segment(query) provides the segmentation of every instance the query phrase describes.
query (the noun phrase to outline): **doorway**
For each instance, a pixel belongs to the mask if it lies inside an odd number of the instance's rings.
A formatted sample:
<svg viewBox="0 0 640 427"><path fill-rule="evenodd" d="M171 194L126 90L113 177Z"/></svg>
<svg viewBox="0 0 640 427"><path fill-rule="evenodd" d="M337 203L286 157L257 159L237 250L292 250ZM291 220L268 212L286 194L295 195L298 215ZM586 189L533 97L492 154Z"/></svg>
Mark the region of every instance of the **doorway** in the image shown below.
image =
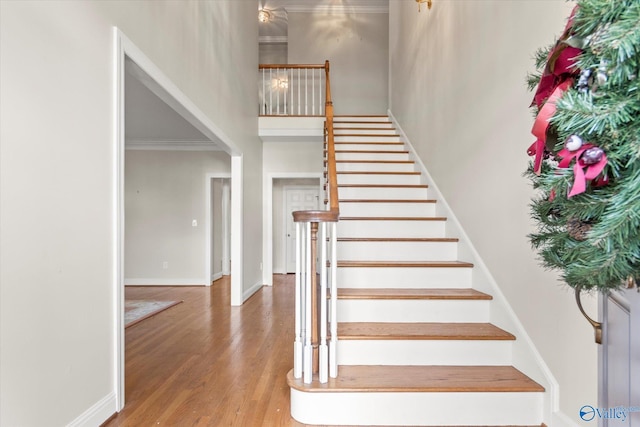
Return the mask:
<svg viewBox="0 0 640 427"><path fill-rule="evenodd" d="M230 257L235 260L231 267L231 305L241 305L243 301L242 248L242 223L243 219L242 202L243 191L242 184L243 166L242 151L231 141L224 134L151 60L118 29L114 27L113 32L114 57L113 112L113 124L114 146L113 153L113 213L114 221L112 225L113 245L113 324L114 328L113 341L113 369L117 411L121 410L125 403L124 343L124 304L125 204L124 172L125 162L125 118L126 114L125 101L125 81L127 73L144 86L172 110L175 116L188 123L206 139L193 142L192 151L203 150L202 144L208 148L212 145L230 156L230 194L230 235L234 236L230 243ZM164 144L175 142L170 140L156 141L165 150ZM190 226L197 227L197 221L189 221ZM206 281L202 283L209 283L209 278L200 273ZM210 263L206 262L206 270L210 269Z"/></svg>
<svg viewBox="0 0 640 427"><path fill-rule="evenodd" d="M209 210L206 215L207 221L208 251L207 258L209 265L206 275L209 279L209 284L225 276L230 275L231 264L230 255L231 227L230 221L231 217L230 209L231 193L230 178L228 174L207 174L207 205Z"/></svg>
<svg viewBox="0 0 640 427"><path fill-rule="evenodd" d="M313 210L319 209L320 203L320 194L318 186L311 187L307 186L285 186L283 197L283 212L285 243L284 259L285 273L295 273L296 269L296 229L292 213L296 211Z"/></svg>

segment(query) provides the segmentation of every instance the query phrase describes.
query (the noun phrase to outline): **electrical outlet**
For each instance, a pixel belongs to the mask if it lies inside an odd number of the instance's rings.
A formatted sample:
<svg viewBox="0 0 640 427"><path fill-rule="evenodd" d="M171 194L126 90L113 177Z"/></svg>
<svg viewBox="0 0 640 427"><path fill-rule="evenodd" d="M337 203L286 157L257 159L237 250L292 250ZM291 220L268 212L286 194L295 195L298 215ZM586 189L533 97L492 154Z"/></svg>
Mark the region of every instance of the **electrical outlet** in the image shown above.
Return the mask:
<svg viewBox="0 0 640 427"><path fill-rule="evenodd" d="M163 269L168 269L169 264L168 261L163 261L162 266Z"/></svg>
<svg viewBox="0 0 640 427"><path fill-rule="evenodd" d="M193 219L192 222L192 227L197 227L198 224L196 219Z"/></svg>

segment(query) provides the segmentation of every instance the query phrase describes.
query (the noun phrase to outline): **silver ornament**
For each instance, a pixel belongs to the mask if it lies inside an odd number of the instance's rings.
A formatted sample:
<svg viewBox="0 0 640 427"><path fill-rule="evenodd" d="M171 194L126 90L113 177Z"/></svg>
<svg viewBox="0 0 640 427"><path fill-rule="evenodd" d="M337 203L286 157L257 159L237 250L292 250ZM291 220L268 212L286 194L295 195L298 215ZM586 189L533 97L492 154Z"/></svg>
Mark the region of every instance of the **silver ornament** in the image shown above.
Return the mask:
<svg viewBox="0 0 640 427"><path fill-rule="evenodd" d="M565 143L565 147L570 151L575 151L579 149L583 144L583 140L577 135L570 135L572 136L568 137Z"/></svg>

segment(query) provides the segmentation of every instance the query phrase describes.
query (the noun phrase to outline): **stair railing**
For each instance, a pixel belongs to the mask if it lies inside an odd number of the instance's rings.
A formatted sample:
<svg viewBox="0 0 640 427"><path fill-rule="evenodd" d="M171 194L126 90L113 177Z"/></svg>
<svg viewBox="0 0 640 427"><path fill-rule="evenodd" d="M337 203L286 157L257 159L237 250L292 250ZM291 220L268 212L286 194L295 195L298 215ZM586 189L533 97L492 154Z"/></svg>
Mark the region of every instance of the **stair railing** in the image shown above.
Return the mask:
<svg viewBox="0 0 640 427"><path fill-rule="evenodd" d="M326 92L326 77L325 64L259 64L259 96L260 100L259 113L262 116L324 116L326 98L323 98L323 92Z"/></svg>
<svg viewBox="0 0 640 427"><path fill-rule="evenodd" d="M304 383L311 383L316 373L320 383L326 383L329 376L335 378L337 374L337 358L336 354L337 340L337 282L336 236L339 211L333 124L333 107L330 86L330 69L329 60L324 64L326 85L325 120L325 168L327 200L326 210L308 211L299 211L292 213L296 224L296 280L295 315L294 378L303 378Z"/></svg>

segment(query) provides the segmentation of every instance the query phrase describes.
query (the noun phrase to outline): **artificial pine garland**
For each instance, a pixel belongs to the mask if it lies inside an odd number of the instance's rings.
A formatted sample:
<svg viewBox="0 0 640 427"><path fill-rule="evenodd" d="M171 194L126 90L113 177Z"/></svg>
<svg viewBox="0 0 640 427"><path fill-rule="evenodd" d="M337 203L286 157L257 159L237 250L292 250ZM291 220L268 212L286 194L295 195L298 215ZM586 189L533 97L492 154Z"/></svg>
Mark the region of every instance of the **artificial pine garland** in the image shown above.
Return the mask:
<svg viewBox="0 0 640 427"><path fill-rule="evenodd" d="M571 287L603 291L619 288L633 280L640 284L640 0L578 0L564 32L555 45L535 53L538 72L527 77L531 89L538 88L532 105L537 116L532 133L539 139L529 148L529 154L536 157L526 172L538 194L531 203L532 217L537 225L537 231L529 236L545 267L560 271L565 282Z"/></svg>

